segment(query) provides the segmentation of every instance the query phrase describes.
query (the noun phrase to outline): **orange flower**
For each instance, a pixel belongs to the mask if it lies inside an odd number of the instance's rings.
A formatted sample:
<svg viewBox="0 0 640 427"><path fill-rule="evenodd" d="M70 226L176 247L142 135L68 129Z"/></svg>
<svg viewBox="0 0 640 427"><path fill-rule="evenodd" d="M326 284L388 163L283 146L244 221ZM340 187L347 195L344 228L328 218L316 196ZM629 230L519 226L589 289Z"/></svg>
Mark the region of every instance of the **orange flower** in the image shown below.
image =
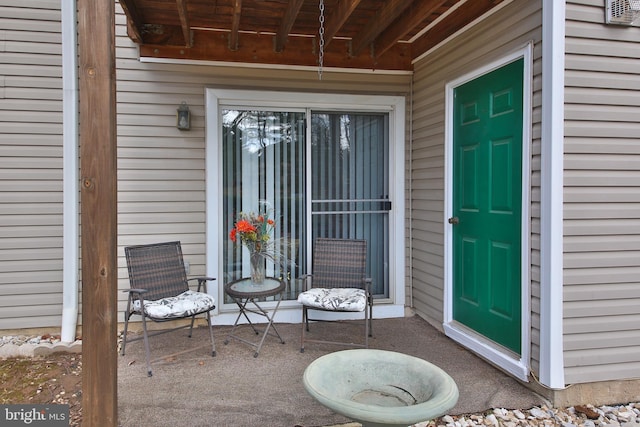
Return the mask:
<svg viewBox="0 0 640 427"><path fill-rule="evenodd" d="M235 243L237 240L236 233L237 235L237 231L235 228L230 231L229 236L230 240Z"/></svg>
<svg viewBox="0 0 640 427"><path fill-rule="evenodd" d="M242 232L254 232L256 231L256 227L252 225L249 221L245 220L241 220L236 223L236 225L237 231Z"/></svg>
<svg viewBox="0 0 640 427"><path fill-rule="evenodd" d="M271 219L268 219L267 222L267 224L272 226L276 223Z"/></svg>

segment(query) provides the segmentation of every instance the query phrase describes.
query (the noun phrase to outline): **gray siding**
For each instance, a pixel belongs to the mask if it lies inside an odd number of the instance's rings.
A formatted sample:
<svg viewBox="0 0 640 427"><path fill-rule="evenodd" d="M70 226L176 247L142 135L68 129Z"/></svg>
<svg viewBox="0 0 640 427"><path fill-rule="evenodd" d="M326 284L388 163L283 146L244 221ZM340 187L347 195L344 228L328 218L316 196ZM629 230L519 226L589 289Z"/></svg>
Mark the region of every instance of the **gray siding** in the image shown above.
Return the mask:
<svg viewBox="0 0 640 427"><path fill-rule="evenodd" d="M565 154L564 227L564 346L567 383L587 382L631 378L640 376L640 91L640 27L630 28L604 24L604 2L600 0L568 1L566 35Z"/></svg>
<svg viewBox="0 0 640 427"><path fill-rule="evenodd" d="M531 244L533 253L531 269L532 317L532 368L537 369L539 333L538 299L539 295L539 197L541 70L541 1L516 0L438 49L416 64L413 99L413 137L411 155L411 212L413 303L417 313L436 325L441 325L443 320L444 294L444 222L445 180L444 172L445 104L445 86L450 81L518 49L532 41L534 45L532 110L533 120L531 158L531 197L532 229Z"/></svg>
<svg viewBox="0 0 640 427"><path fill-rule="evenodd" d="M61 31L59 1L23 0L2 0L0 4L0 28L2 51L0 58L0 187L0 311L0 329L52 326L60 325L62 292L62 104Z"/></svg>

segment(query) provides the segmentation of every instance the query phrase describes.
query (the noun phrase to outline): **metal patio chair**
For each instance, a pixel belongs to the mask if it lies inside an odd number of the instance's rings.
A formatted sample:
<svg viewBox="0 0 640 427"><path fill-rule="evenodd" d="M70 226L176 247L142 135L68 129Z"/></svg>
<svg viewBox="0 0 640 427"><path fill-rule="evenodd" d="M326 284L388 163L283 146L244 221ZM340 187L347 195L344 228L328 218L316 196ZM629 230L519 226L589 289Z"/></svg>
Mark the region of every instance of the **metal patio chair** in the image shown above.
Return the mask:
<svg viewBox="0 0 640 427"><path fill-rule="evenodd" d="M216 279L204 277L187 278L180 241L169 242L125 247L125 252L131 289L125 291L129 293L126 311L124 313L125 322L121 352L124 356L126 343L143 339L145 348L148 377L152 375L148 337L189 327L189 336L191 338L196 315L205 314L212 345L212 356L216 355L210 312L215 308L215 299L206 292L207 282ZM157 323L185 318L191 318L190 325L183 325L150 333L147 329L147 318ZM143 337L128 338L127 334L129 319L134 315L140 315L142 319ZM198 281L197 291L190 290L189 281Z"/></svg>
<svg viewBox="0 0 640 427"><path fill-rule="evenodd" d="M299 295L297 301L302 304L302 319L301 352L304 352L305 342L325 343L368 348L368 340L372 335L372 309L373 301L371 293L371 279L366 277L367 242L362 240L318 238L314 241L312 272L306 276L306 290ZM324 319L310 318L308 313L312 310L348 312L364 312L364 343L347 342L310 339L306 335L309 330L309 321L334 321Z"/></svg>

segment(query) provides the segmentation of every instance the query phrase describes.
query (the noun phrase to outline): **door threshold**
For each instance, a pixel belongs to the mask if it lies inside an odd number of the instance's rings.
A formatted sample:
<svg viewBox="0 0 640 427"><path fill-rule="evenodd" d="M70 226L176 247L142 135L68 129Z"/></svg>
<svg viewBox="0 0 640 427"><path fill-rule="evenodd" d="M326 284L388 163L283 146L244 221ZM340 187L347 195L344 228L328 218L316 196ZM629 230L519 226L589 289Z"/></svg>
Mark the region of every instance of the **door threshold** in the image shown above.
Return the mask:
<svg viewBox="0 0 640 427"><path fill-rule="evenodd" d="M474 331L468 327L456 321L452 321L443 324L445 335L473 352L502 370L525 382L529 382L529 368L527 362L518 354L490 340Z"/></svg>

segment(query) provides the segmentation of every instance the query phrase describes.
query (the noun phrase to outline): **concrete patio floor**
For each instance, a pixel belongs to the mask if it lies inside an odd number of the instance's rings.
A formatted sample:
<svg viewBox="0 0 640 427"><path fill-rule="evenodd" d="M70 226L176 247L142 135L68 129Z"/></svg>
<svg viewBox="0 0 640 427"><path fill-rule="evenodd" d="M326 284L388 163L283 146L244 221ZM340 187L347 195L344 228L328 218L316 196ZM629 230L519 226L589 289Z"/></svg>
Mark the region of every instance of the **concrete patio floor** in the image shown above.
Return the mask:
<svg viewBox="0 0 640 427"><path fill-rule="evenodd" d="M304 389L302 378L305 368L318 357L344 347L308 343L304 354L299 351L300 324L275 324L286 344L269 335L256 359L252 348L236 340L224 344L230 326L215 326L217 357L210 357L210 344L206 328L198 328L190 340L185 329L151 338L153 376L147 378L142 341L128 344L126 355L118 358L118 406L120 427L142 426L171 427L179 425L206 426L301 426L305 427L347 424L352 420L335 413L316 402ZM424 359L442 368L455 380L460 392L458 403L449 413L453 415L480 412L491 408L526 409L546 403L543 398L449 339L418 316L373 320L374 337L370 342L370 348L400 352ZM317 336L330 332L348 335L361 333L361 328L350 324L324 324L312 325L311 333ZM239 331L249 340L254 340L255 336L248 326Z"/></svg>

